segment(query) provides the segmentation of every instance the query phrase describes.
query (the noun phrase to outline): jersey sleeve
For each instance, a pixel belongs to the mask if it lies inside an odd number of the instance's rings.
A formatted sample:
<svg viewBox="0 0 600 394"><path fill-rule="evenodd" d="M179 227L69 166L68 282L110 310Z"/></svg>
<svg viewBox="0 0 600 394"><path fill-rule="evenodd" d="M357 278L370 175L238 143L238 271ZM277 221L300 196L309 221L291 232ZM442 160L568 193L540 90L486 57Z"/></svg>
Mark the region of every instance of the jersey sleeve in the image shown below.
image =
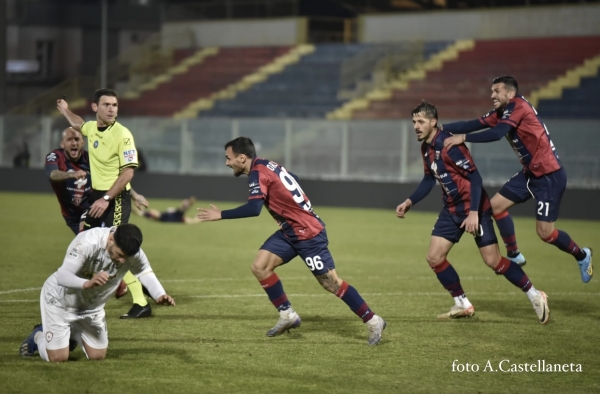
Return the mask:
<svg viewBox="0 0 600 394"><path fill-rule="evenodd" d="M489 127L493 127L497 124L498 124L499 119L498 118L497 113L494 109L483 116L479 119L481 123Z"/></svg>
<svg viewBox="0 0 600 394"><path fill-rule="evenodd" d="M131 133L128 129L124 128L122 134L118 139L117 143L118 143L119 160L120 168L131 167L138 167L138 154L135 145L133 137Z"/></svg>
<svg viewBox="0 0 600 394"><path fill-rule="evenodd" d="M421 152L423 161L424 173L425 175L433 177L433 175L428 167L425 155L427 147L423 143L421 147Z"/></svg>
<svg viewBox="0 0 600 394"><path fill-rule="evenodd" d="M449 150L445 148L442 151L442 156L446 164L452 167L465 177L469 174L478 171L476 167L468 149L463 145L455 145L457 146L452 146Z"/></svg>
<svg viewBox="0 0 600 394"><path fill-rule="evenodd" d="M523 118L526 114L525 107L520 103L514 102L510 102L504 109L504 111L499 123L505 123L515 128L520 124Z"/></svg>
<svg viewBox="0 0 600 394"><path fill-rule="evenodd" d="M269 180L266 175L261 173L257 169L250 172L248 179L249 185L249 195L248 200L257 199L265 199L268 194L268 186Z"/></svg>
<svg viewBox="0 0 600 394"><path fill-rule="evenodd" d="M64 259L62 267L73 273L80 273L86 261L93 253L93 246L85 243L87 234L84 232L75 237L68 248Z"/></svg>
<svg viewBox="0 0 600 394"><path fill-rule="evenodd" d="M84 122L81 127L81 133L85 136L87 137L92 130L93 132L93 126L92 122L87 121L89 122Z"/></svg>
<svg viewBox="0 0 600 394"><path fill-rule="evenodd" d="M48 179L50 179L50 174L55 170L60 170L60 164L61 157L58 155L56 151L52 151L46 156L45 165L45 172Z"/></svg>
<svg viewBox="0 0 600 394"><path fill-rule="evenodd" d="M130 271L136 276L138 277L147 273L153 272L148 259L143 250L141 248L136 255L132 257L132 263L130 267Z"/></svg>

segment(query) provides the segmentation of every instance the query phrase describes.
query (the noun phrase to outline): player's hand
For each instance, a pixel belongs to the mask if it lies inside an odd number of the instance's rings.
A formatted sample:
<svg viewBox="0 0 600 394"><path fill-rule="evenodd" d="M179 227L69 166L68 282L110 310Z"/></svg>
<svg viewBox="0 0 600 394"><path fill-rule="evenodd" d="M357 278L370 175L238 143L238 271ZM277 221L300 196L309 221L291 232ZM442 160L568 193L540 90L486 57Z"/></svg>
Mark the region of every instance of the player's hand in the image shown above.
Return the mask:
<svg viewBox="0 0 600 394"><path fill-rule="evenodd" d="M198 208L197 210L198 212L197 217L201 222L208 221L215 221L220 220L222 219L221 215L221 211L219 208L212 204L210 204L211 208Z"/></svg>
<svg viewBox="0 0 600 394"><path fill-rule="evenodd" d="M143 195L136 193L136 194L132 196L133 201L136 208L141 211L143 210L142 207L147 208L149 207L149 203Z"/></svg>
<svg viewBox="0 0 600 394"><path fill-rule="evenodd" d="M450 137L444 140L444 147L448 149L449 149L453 146L462 144L464 143L466 139L466 135L464 134L456 134L458 135L453 135Z"/></svg>
<svg viewBox="0 0 600 394"><path fill-rule="evenodd" d="M68 109L68 104L63 98L57 100L57 108L59 111L59 112L63 113L63 111Z"/></svg>
<svg viewBox="0 0 600 394"><path fill-rule="evenodd" d="M461 225L461 229L462 228L464 227L465 231L475 236L479 235L479 227L478 212L471 211L468 216L463 222Z"/></svg>
<svg viewBox="0 0 600 394"><path fill-rule="evenodd" d="M398 218L404 218L406 213L411 209L412 203L409 198L406 201L399 205L396 209L396 214Z"/></svg>
<svg viewBox="0 0 600 394"><path fill-rule="evenodd" d="M109 201L107 201L102 198L100 198L93 203L88 212L88 215L92 217L93 218L98 218L102 216L108 207L109 205Z"/></svg>
<svg viewBox="0 0 600 394"><path fill-rule="evenodd" d="M175 306L176 304L174 299L170 296L166 294L165 294L161 296L156 300L157 304L159 304L169 306Z"/></svg>
<svg viewBox="0 0 600 394"><path fill-rule="evenodd" d="M89 280L85 282L84 281L83 288L85 289L89 289L106 284L109 278L108 272L102 271L98 273L97 273Z"/></svg>
<svg viewBox="0 0 600 394"><path fill-rule="evenodd" d="M87 178L88 173L87 172L82 170L80 170L73 172L69 173L71 178L78 179L83 179Z"/></svg>

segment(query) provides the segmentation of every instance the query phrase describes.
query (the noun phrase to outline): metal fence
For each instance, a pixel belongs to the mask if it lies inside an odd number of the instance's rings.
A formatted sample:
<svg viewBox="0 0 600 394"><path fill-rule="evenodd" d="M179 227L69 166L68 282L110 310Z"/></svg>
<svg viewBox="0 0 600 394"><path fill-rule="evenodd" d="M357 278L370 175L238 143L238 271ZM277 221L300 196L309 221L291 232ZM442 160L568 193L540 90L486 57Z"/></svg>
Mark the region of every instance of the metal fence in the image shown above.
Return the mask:
<svg viewBox="0 0 600 394"><path fill-rule="evenodd" d="M226 167L223 146L229 140L241 135L253 138L259 155L278 162L302 177L315 179L408 182L420 180L424 174L419 145L410 120L344 121L293 119L224 119L202 118L187 120L175 120L171 118L134 117L118 119L133 132L137 148L143 152L149 172L181 174L228 175L232 172ZM568 175L569 187L600 188L600 120L557 120L551 119L546 122L555 146ZM16 156L23 158L24 143L29 153L29 168L42 168L48 152L59 146L62 132L66 124L62 118L26 116L0 116L0 166L11 167ZM521 168L516 157L506 140L469 146L486 185L500 185Z"/></svg>

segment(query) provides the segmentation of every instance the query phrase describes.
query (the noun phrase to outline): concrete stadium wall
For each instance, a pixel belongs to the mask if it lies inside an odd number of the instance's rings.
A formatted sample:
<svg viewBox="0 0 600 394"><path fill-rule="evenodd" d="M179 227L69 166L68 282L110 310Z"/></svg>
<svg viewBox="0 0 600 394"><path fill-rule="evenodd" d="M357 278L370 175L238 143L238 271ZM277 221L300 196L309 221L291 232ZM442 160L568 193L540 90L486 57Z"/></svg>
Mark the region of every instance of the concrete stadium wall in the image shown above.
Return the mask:
<svg viewBox="0 0 600 394"><path fill-rule="evenodd" d="M163 41L163 46L174 48L189 48L213 46L224 47L263 46L281 46L305 43L307 39L307 18L282 18L280 19L245 20L235 20L200 22L184 22L166 23L162 26L161 33Z"/></svg>
<svg viewBox="0 0 600 394"><path fill-rule="evenodd" d="M180 199L192 195L202 200L215 201L229 201L243 203L247 200L247 178L243 177L201 176L136 173L133 182L134 188L149 199L158 198ZM317 212L320 206L371 208L389 209L391 214L398 204L404 201L416 188L416 184L307 180L301 180L302 189L306 192ZM53 193L43 170L0 168L0 191L43 193ZM600 190L568 189L563 198L560 217L566 219L600 220L600 209L588 209L597 206L596 202L600 199ZM442 208L441 191L436 187L429 196L417 205L414 210L437 212ZM531 201L511 208L511 214L519 216L534 217L535 204ZM491 197L498 189L494 187L485 187Z"/></svg>
<svg viewBox="0 0 600 394"><path fill-rule="evenodd" d="M533 37L580 36L591 36L600 35L600 4L586 4L584 5L566 5L493 9L486 10L480 9L453 11L438 11L434 12L376 15L362 16L359 21L359 41L366 43L412 40L446 40L469 39L487 39Z"/></svg>

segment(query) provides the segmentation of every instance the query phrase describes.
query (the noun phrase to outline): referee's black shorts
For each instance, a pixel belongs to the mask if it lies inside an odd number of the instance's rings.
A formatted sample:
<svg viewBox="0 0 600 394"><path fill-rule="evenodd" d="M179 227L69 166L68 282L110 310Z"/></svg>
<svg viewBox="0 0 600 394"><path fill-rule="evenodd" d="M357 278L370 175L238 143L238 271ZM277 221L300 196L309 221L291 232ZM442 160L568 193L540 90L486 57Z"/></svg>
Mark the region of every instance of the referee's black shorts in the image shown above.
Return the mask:
<svg viewBox="0 0 600 394"><path fill-rule="evenodd" d="M131 194L129 190L124 190L110 201L108 208L100 218L92 218L89 214L89 212L85 214L84 230L97 227L106 227L117 226L121 224L129 222L131 211ZM92 205L97 200L103 198L107 191L92 190L90 201Z"/></svg>

